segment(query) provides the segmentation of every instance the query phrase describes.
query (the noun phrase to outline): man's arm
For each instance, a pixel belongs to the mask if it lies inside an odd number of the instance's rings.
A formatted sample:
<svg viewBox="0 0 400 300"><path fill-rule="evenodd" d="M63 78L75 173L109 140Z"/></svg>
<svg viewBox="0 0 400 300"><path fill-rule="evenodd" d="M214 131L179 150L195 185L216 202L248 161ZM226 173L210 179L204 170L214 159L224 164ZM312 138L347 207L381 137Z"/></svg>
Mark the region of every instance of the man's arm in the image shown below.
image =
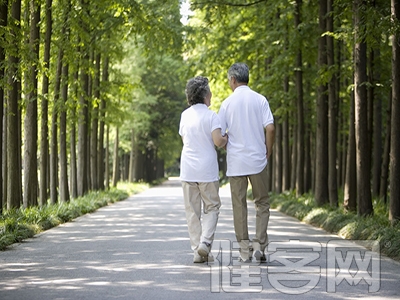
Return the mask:
<svg viewBox="0 0 400 300"><path fill-rule="evenodd" d="M272 149L275 141L275 128L274 124L270 124L265 127L266 146L267 150L267 159L269 160L270 157L272 153Z"/></svg>

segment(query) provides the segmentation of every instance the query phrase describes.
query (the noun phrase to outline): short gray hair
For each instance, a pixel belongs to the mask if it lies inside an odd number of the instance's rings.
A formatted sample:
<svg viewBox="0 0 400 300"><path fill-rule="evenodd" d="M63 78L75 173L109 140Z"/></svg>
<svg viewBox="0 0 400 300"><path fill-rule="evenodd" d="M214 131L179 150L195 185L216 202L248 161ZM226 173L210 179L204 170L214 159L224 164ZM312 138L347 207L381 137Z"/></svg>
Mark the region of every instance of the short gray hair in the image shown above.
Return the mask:
<svg viewBox="0 0 400 300"><path fill-rule="evenodd" d="M186 96L188 104L191 106L200 103L204 103L204 100L210 91L208 78L202 76L198 76L188 80L185 91Z"/></svg>
<svg viewBox="0 0 400 300"><path fill-rule="evenodd" d="M237 81L239 83L244 83L248 84L249 80L249 67L244 63L235 63L229 68L228 73L228 77L229 81L233 76Z"/></svg>

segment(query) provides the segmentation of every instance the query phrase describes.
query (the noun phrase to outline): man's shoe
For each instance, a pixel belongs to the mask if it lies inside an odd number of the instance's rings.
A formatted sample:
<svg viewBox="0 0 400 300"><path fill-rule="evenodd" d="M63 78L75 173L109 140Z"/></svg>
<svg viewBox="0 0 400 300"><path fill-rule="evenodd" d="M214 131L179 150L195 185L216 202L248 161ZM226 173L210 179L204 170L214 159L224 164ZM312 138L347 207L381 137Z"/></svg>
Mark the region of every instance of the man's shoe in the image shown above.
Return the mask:
<svg viewBox="0 0 400 300"><path fill-rule="evenodd" d="M211 249L211 245L205 242L204 242L199 245L197 250L199 255L203 257L207 257L209 254Z"/></svg>
<svg viewBox="0 0 400 300"><path fill-rule="evenodd" d="M265 253L264 253L260 250L256 250L255 252L254 250L252 257L253 257L253 261L256 261L262 263L262 262L266 262L266 258Z"/></svg>

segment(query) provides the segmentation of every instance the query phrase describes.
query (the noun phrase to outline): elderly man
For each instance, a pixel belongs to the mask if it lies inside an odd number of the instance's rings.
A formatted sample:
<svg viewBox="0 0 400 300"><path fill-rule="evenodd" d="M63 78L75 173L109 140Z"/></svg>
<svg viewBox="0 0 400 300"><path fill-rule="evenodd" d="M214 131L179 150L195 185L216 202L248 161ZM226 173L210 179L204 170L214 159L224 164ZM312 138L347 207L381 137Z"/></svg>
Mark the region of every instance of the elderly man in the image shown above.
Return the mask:
<svg viewBox="0 0 400 300"><path fill-rule="evenodd" d="M246 201L248 179L251 183L256 211L256 232L255 237L252 241L253 251L252 259L261 262L266 261L265 250L268 243L267 229L270 215L269 209L270 207L267 188L267 162L271 155L275 137L274 119L268 102L265 97L249 88L249 67L243 63L234 63L228 71L229 84L233 92L221 105L219 112L222 133L227 132L229 137L227 145L227 175L230 180L235 235L240 247L240 260L244 262L250 262L249 245L247 199Z"/></svg>

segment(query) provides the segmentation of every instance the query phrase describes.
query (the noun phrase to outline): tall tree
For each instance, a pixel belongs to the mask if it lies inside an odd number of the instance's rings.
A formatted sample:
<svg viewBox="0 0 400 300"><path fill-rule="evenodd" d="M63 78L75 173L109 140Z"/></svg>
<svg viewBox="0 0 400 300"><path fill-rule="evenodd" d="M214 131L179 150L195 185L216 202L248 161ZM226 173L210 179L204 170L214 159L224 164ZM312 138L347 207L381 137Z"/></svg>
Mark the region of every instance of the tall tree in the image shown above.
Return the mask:
<svg viewBox="0 0 400 300"><path fill-rule="evenodd" d="M22 175L20 165L20 160L21 154L19 138L19 109L18 104L20 92L20 87L19 82L20 78L18 66L19 62L19 57L20 29L21 5L21 0L16 0L12 2L11 9L11 16L9 19L10 34L8 44L11 45L8 52L8 73L7 75L9 88L7 98L7 155L7 209L18 208L22 203L22 188L21 179Z"/></svg>
<svg viewBox="0 0 400 300"><path fill-rule="evenodd" d="M71 8L71 0L67 0L62 3L65 5L61 33L61 37L59 47L59 52L57 64L55 91L56 97L55 108L59 109L59 165L60 169L59 180L59 195L60 201L64 202L69 201L70 197L68 181L68 168L67 145L67 114L68 108L67 104L69 85L69 63L65 54L68 43L69 45L70 31L70 24L69 19ZM56 141L57 131L57 126L53 122L58 117L57 110L53 110L52 122L52 130L55 135L54 141ZM57 162L56 157L52 156L53 163ZM52 167L55 175L57 172L57 168ZM54 175L53 180L57 179ZM57 150L52 147L53 151ZM51 190L54 191L54 186Z"/></svg>
<svg viewBox="0 0 400 300"><path fill-rule="evenodd" d="M332 35L327 35L327 55L328 69L331 73L328 85L329 95L329 141L328 145L329 161L328 171L329 199L330 205L334 207L338 206L338 198L337 177L338 173L337 166L337 154L338 132L338 101L336 87L337 80L336 79L335 64L334 41ZM332 34L334 30L333 5L333 0L327 0L327 31Z"/></svg>
<svg viewBox="0 0 400 300"><path fill-rule="evenodd" d="M357 182L356 159L356 153L355 130L355 110L354 97L352 92L350 104L350 116L348 142L346 162L345 184L344 187L344 208L350 211L356 211L357 205Z"/></svg>
<svg viewBox="0 0 400 300"><path fill-rule="evenodd" d="M393 224L399 222L400 218L400 140L399 136L400 128L400 34L399 30L400 18L400 0L392 0L391 5L392 19L393 23L397 25L395 31L392 36L392 117L390 163L390 203L389 218Z"/></svg>
<svg viewBox="0 0 400 300"><path fill-rule="evenodd" d="M68 183L68 169L67 160L68 162L67 153L67 110L68 90L69 86L68 83L69 67L66 63L62 68L62 81L61 94L62 104L60 112L60 159L60 181L59 185L60 187L59 191L60 197L60 201L64 202L69 201L70 196L69 192Z"/></svg>
<svg viewBox="0 0 400 300"><path fill-rule="evenodd" d="M119 129L117 126L115 134L114 148L113 155L114 153L113 160L113 173L112 186L115 187L116 187L120 177L120 170L119 165L120 165L118 152L119 146Z"/></svg>
<svg viewBox="0 0 400 300"><path fill-rule="evenodd" d="M315 197L316 203L320 206L329 202L328 183L328 168L329 164L328 153L328 109L327 86L325 82L320 82L318 89L317 110L317 122L316 145L316 164L315 187ZM319 0L319 25L320 33L318 49L318 64L321 71L325 68L327 64L326 45L326 37L324 34L326 30L327 0Z"/></svg>
<svg viewBox="0 0 400 300"><path fill-rule="evenodd" d="M105 147L104 142L105 126L106 104L106 93L100 93L100 99L101 97L100 103L99 114L100 118L99 125L98 151L98 182L100 190L104 190L105 186L105 150L104 152ZM102 62L102 79L101 86L106 88L109 78L109 56L106 54Z"/></svg>
<svg viewBox="0 0 400 300"><path fill-rule="evenodd" d="M80 49L81 53L80 76L80 80L81 86L79 98L79 108L78 131L78 151L77 178L78 196L83 196L88 190L88 145L89 111L88 104L89 106L89 74L90 58L88 41L84 39L82 41L83 45ZM81 19L81 30L85 33L85 37L88 37L90 27L88 23L88 17L83 19ZM82 10L82 14L87 17L89 16L89 1L85 0L81 0Z"/></svg>
<svg viewBox="0 0 400 300"><path fill-rule="evenodd" d="M5 82L0 82L0 136L3 137L3 118L4 106L5 86ZM0 28L3 27L5 28L7 26L8 6L8 0L0 1ZM0 45L0 78L5 78L5 58L6 60L5 53L5 49L2 42ZM0 215L2 212L4 204L3 189L3 170L0 170ZM4 167L3 160L5 157L3 155L4 140L2 139L0 143L0 161ZM0 32L0 40L5 40L5 34Z"/></svg>
<svg viewBox="0 0 400 300"><path fill-rule="evenodd" d="M296 195L299 196L305 193L305 188L304 190L305 177L304 179L305 172L304 168L305 164L305 149L304 145L305 131L304 115L303 82L303 68L302 49L298 49L296 57L296 69L295 73L296 77L297 107L297 149L296 180ZM296 0L295 17L295 26L300 34L301 18L302 0Z"/></svg>
<svg viewBox="0 0 400 300"><path fill-rule="evenodd" d="M362 216L371 214L373 213L371 193L370 170L368 127L368 103L366 86L367 80L367 47L365 39L365 32L363 32L365 17L364 12L366 8L366 0L354 0L355 41L354 52L354 68L355 102L355 120L356 152L357 174L357 192L358 214Z"/></svg>
<svg viewBox="0 0 400 300"><path fill-rule="evenodd" d="M33 0L29 0L30 26L29 48L32 56L30 57L31 63L29 70L29 76L28 89L26 100L27 101L24 128L25 137L24 168L24 185L23 202L25 207L33 206L37 204L38 190L38 179L37 175L38 169L37 155L38 127L38 99L37 84L39 56L39 34L40 30L39 26L41 1Z"/></svg>
<svg viewBox="0 0 400 300"><path fill-rule="evenodd" d="M97 53L95 56L95 63L94 86L93 85L94 93L94 99L95 103L91 113L91 135L90 147L91 147L90 151L91 177L91 181L92 185L91 186L92 190L98 190L99 186L98 179L98 169L99 171L98 162L98 138L99 116L100 92L100 81L101 71L100 73L101 67L100 65L101 61L101 54Z"/></svg>
<svg viewBox="0 0 400 300"><path fill-rule="evenodd" d="M49 71L51 43L52 27L52 0L46 0L44 15L45 25L44 49L43 64L43 69L44 67L42 86L41 109L41 123L40 146L40 177L39 200L39 204L42 205L46 204L48 197L48 159L49 155L48 124L48 117Z"/></svg>

